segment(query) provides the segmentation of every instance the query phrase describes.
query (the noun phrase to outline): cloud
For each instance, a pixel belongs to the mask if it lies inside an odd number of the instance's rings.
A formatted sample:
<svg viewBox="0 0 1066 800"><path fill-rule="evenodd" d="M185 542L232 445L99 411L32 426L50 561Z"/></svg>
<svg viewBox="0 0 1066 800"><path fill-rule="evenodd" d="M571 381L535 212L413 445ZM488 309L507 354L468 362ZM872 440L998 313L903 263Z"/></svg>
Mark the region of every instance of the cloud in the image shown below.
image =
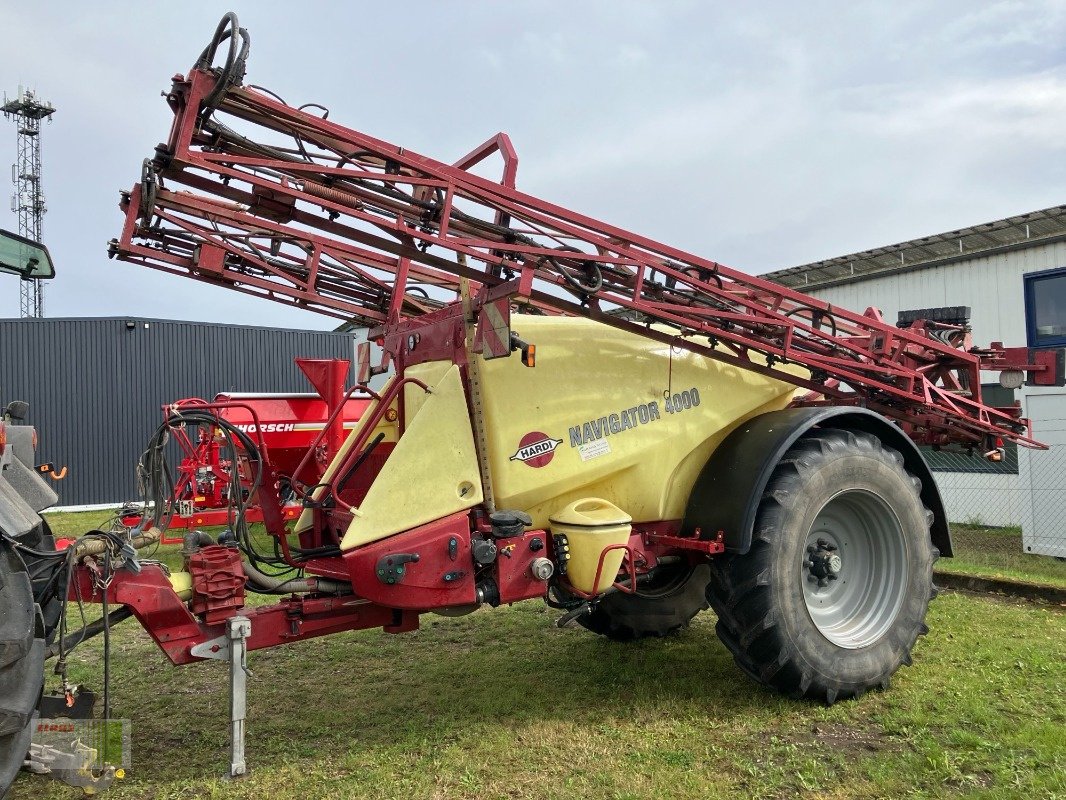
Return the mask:
<svg viewBox="0 0 1066 800"><path fill-rule="evenodd" d="M262 0L239 12L253 39L248 81L270 87L295 104L317 100L333 109L330 118L448 162L500 130L509 131L520 155L519 188L645 235L754 272L792 265L1061 203L1066 177L1061 143L1066 101L1066 3L946 2L712 4L693 2L588 2L547 13L541 2L408 4L401 25L386 7L305 2L297 16L288 2ZM331 327L334 321L107 259L104 246L121 228L116 192L137 180L141 161L168 132L170 113L158 93L191 64L221 15L214 4L193 3L165 16L150 4L87 6L79 3L6 4L4 27L49 35L10 37L0 53L0 72L12 93L20 82L35 86L60 109L43 136L45 185L50 209L44 228L61 276L46 290L50 315L149 315L219 321ZM0 283L0 315L17 315L15 282ZM0 126L0 165L14 157L14 129ZM12 227L15 219L0 212L0 226Z"/></svg>

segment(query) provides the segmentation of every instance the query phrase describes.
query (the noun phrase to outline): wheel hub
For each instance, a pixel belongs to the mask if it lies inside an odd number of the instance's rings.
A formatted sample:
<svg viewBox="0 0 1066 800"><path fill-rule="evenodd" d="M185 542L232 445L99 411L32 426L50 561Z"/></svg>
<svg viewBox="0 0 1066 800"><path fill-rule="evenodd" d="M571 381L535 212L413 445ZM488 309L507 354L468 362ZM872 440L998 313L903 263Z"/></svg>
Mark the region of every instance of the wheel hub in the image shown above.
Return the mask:
<svg viewBox="0 0 1066 800"><path fill-rule="evenodd" d="M873 644L890 628L903 602L908 582L907 545L901 522L887 502L876 493L865 489L848 489L838 493L823 506L811 525L797 571L808 613L820 633L832 643L842 648L855 649Z"/></svg>
<svg viewBox="0 0 1066 800"><path fill-rule="evenodd" d="M830 581L837 580L843 566L843 562L837 550L837 546L823 538L819 538L816 544L808 545L807 550L808 555L803 564L804 568L808 570L808 581L816 582L819 587L826 587Z"/></svg>

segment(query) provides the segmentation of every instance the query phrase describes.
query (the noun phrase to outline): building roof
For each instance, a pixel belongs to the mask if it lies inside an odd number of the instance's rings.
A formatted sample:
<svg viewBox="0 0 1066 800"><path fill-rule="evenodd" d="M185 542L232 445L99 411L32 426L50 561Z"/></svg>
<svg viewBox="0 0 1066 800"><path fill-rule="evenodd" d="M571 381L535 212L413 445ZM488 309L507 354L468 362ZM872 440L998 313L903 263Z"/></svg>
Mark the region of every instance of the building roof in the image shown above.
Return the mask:
<svg viewBox="0 0 1066 800"><path fill-rule="evenodd" d="M1046 209L869 250L766 273L760 276L791 288L804 291L979 257L1066 239L1066 205Z"/></svg>

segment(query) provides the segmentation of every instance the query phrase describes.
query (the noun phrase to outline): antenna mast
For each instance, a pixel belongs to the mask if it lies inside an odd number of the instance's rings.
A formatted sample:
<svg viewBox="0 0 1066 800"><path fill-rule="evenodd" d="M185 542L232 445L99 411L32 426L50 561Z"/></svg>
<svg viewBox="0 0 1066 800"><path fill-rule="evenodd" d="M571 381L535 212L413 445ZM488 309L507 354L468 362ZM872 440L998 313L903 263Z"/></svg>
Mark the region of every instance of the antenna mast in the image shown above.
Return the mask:
<svg viewBox="0 0 1066 800"><path fill-rule="evenodd" d="M9 101L5 93L2 109L5 118L13 120L18 127L17 160L12 166L12 179L15 189L12 199L11 208L18 216L20 235L35 241L41 241L43 216L46 210L45 198L41 185L41 167L40 124L42 119L50 120L56 108L49 103L38 99L33 91L20 87L17 98ZM23 280L20 286L20 317L43 317L44 306L43 285L39 279Z"/></svg>

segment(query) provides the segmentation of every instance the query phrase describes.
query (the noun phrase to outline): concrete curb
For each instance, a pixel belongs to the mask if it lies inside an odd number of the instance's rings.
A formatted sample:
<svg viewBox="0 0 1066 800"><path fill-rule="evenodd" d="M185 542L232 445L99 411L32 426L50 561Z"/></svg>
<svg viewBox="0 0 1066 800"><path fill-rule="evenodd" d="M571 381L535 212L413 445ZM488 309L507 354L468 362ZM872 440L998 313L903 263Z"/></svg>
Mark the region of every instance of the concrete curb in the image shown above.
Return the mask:
<svg viewBox="0 0 1066 800"><path fill-rule="evenodd" d="M1066 589L1044 585L999 578L982 577L934 570L934 580L937 585L944 588L974 592L1003 594L1032 601L1040 601L1052 604L1066 605Z"/></svg>

